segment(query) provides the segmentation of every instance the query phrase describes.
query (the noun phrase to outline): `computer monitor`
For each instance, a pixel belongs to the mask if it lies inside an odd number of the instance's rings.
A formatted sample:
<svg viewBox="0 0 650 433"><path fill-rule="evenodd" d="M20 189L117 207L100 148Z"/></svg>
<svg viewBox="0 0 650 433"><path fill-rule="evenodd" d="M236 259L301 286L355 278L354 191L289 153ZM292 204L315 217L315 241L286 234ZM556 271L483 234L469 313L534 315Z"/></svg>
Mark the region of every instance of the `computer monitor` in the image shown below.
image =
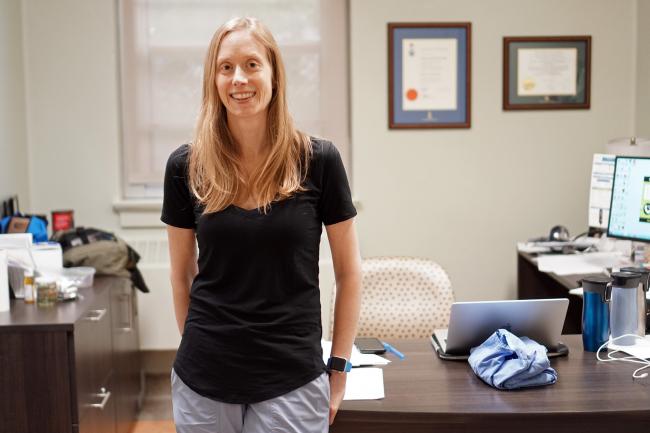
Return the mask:
<svg viewBox="0 0 650 433"><path fill-rule="evenodd" d="M593 154L591 182L590 186L589 207L588 223L590 234L595 233L602 233L606 232L608 224L614 169L616 156L612 154Z"/></svg>
<svg viewBox="0 0 650 433"><path fill-rule="evenodd" d="M643 157L617 156L615 162L614 175L607 235L610 237L650 242L650 158Z"/></svg>

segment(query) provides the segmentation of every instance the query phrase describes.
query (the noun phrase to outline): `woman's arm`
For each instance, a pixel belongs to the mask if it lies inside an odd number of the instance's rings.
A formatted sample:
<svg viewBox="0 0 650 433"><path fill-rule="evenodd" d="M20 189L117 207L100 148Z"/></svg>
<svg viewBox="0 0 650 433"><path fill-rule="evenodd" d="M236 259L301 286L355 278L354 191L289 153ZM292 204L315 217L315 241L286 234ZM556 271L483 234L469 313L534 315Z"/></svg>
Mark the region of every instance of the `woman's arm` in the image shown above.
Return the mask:
<svg viewBox="0 0 650 433"><path fill-rule="evenodd" d="M361 295L361 274L360 257L355 226L353 218L339 223L326 226L327 233L333 260L336 284L336 296L331 355L350 359L351 351L356 332L357 323L359 315ZM345 373L332 372L330 376L330 424L332 423L337 412L344 395L346 377Z"/></svg>
<svg viewBox="0 0 650 433"><path fill-rule="evenodd" d="M168 225L167 229L171 269L171 273L170 278L172 287L175 315L179 332L182 334L189 307L189 293L192 282L198 271L196 252L195 233L194 229L187 229L174 227Z"/></svg>

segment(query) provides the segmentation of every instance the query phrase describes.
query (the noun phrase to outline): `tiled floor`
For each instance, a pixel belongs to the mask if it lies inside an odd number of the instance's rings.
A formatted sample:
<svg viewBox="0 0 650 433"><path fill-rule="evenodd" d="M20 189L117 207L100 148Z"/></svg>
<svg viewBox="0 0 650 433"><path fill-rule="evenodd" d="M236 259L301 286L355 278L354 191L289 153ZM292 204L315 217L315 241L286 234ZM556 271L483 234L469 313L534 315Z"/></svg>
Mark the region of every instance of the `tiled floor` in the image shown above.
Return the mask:
<svg viewBox="0 0 650 433"><path fill-rule="evenodd" d="M175 433L175 428L173 422L170 385L170 378L168 374L163 375L147 375L146 380L146 394L144 399L143 406L138 417L138 421L131 433Z"/></svg>

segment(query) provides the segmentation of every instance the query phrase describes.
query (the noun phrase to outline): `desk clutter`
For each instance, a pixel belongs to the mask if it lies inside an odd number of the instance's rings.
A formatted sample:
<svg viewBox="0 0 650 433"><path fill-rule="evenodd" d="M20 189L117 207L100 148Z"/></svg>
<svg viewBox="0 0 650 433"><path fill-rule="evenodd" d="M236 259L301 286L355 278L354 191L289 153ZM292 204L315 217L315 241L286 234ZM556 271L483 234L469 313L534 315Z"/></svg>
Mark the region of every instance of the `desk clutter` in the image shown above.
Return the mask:
<svg viewBox="0 0 650 433"><path fill-rule="evenodd" d="M92 287L95 273L130 278L134 286L144 293L149 291L136 265L141 257L123 240L110 233L95 229L79 227L79 228L55 232L50 241L34 243L34 233L8 233L0 234L0 311L9 311L11 298L22 300L28 304L35 304L39 307L52 307L58 302L72 301L77 299L80 289Z"/></svg>

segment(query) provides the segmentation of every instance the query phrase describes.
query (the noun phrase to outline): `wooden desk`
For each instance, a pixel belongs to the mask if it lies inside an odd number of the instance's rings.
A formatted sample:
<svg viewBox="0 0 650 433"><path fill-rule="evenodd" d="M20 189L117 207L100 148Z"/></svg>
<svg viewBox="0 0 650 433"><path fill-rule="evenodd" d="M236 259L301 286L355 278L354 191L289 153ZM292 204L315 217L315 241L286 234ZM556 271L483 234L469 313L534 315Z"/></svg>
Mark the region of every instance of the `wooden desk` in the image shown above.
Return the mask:
<svg viewBox="0 0 650 433"><path fill-rule="evenodd" d="M583 352L580 335L567 335L562 337L570 349L569 357L553 359L551 363L558 373L558 383L549 386L517 391L499 391L483 383L465 362L443 361L436 356L429 342L424 340L407 340L396 342L395 346L407 355L404 361L395 361L384 368L385 399L370 401L344 401L330 433L349 433L492 432L517 432L588 433L623 431L627 433L648 432L650 428L650 379L632 380L632 373L636 364L621 363L598 363L593 353Z"/></svg>
<svg viewBox="0 0 650 433"><path fill-rule="evenodd" d="M565 334L581 334L582 297L569 294L569 290L576 288L580 286L579 280L588 275L574 275L562 276L551 273L540 272L537 267L534 254L518 252L517 265L517 299L569 298L569 305L562 333Z"/></svg>

